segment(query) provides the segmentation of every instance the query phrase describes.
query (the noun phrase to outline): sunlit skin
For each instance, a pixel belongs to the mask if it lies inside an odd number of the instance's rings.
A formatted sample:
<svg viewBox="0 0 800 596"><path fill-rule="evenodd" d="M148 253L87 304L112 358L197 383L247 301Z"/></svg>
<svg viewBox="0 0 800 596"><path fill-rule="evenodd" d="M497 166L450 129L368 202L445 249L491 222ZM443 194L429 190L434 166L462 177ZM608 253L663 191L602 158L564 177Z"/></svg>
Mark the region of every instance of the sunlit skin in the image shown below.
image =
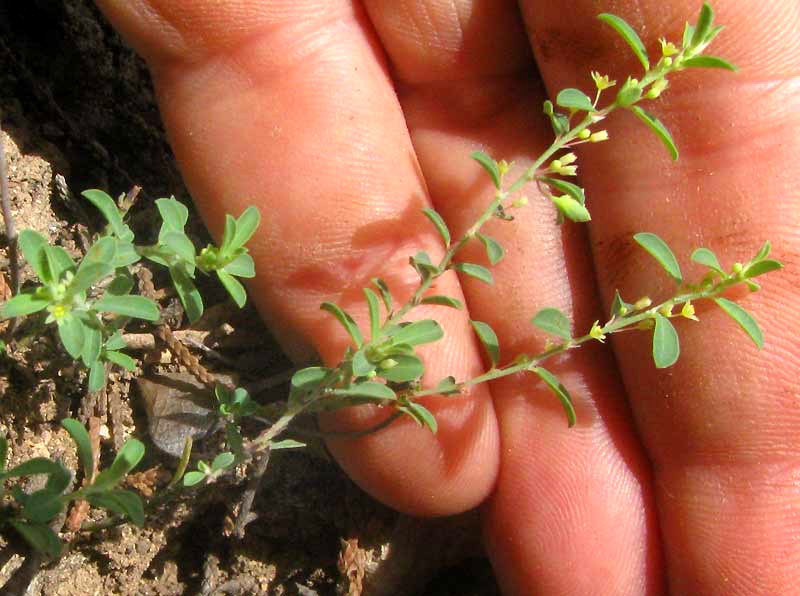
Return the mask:
<svg viewBox="0 0 800 596"><path fill-rule="evenodd" d="M763 292L736 296L761 322L768 343L760 353L724 313L703 303L694 304L699 322L675 319L683 348L679 362L666 372L653 367L647 333L626 333L571 353L549 366L572 392L579 424L568 430L560 405L540 382L518 376L477 388L466 398L429 399L441 427L436 436L406 420L369 438L329 444L347 474L375 496L398 509L418 515L443 515L481 507L485 544L504 594L797 594L800 583L800 355L798 302L800 106L800 12L796 0L717 0L717 22L727 26L710 51L740 66L740 72L690 71L674 76L663 97L647 107L667 125L682 153L675 164L656 137L630 114L616 113L603 124L611 139L579 148L579 173L593 218L590 224L555 227L553 207L532 189L514 224L493 221L486 230L508 250L495 272L495 287L447 275L436 289L467 302L468 313L434 307L417 315L438 317L447 334L443 344L425 350L431 379L475 374L485 366L467 317L493 325L505 355L542 350L544 338L528 321L542 306L560 307L583 333L604 316L617 287L630 302L646 294L655 300L671 291L673 283L631 239L634 232L652 231L670 243L688 278L702 274L686 257L699 245L710 247L725 263L748 260L768 238L786 269L767 278ZM434 206L456 236L470 225L491 198L491 182L469 155L476 148L525 168L552 140L552 129L541 113L542 100L566 86L593 92L592 69L619 81L642 74L640 63L595 14L613 11L639 31L651 55L660 53L659 36L679 42L685 21L696 18L700 2L578 0L571 2L479 0L98 0L113 24L149 62L167 130L187 184L212 233L221 235L225 212L239 214L251 203L262 209L263 223L250 246L259 275L249 286L252 299L289 354L300 361L314 350L331 364L340 358L348 339L318 303L333 301L367 321L361 290L372 276L383 277L401 299L413 290L415 278L407 256L426 249L434 259L443 253L436 233L419 209ZM323 422L330 427L353 428L373 422L374 412L357 410Z"/></svg>

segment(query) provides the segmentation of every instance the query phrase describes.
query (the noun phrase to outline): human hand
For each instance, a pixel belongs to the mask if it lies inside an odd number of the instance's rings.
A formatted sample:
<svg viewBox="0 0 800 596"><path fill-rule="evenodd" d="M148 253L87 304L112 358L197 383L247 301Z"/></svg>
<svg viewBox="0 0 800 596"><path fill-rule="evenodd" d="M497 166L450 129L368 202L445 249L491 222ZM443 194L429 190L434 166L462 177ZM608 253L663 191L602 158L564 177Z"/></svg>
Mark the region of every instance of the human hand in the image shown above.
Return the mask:
<svg viewBox="0 0 800 596"><path fill-rule="evenodd" d="M790 594L800 585L800 474L798 401L797 272L800 167L792 159L800 149L800 50L794 33L800 25L795 1L718 0L718 21L728 26L712 50L741 67L740 74L700 71L675 76L664 103L651 106L667 123L683 154L677 165L637 120L618 113L606 123L612 139L580 154L581 178L593 216L590 226L554 227L552 206L534 196L512 225L498 223L490 232L509 250L490 289L468 279L442 278L439 291L466 299L470 317L493 325L506 354L540 352L543 339L528 322L540 307L555 306L570 314L580 331L602 317L616 287L628 298L658 292L664 280L630 238L635 231L655 231L682 257L704 244L731 262L750 257L767 238L788 270L770 279L768 290L742 299L762 322L769 345L759 354L724 314L712 309L699 312L702 323L679 325L684 355L669 371L653 369L646 335L615 336L612 351L596 344L566 355L555 368L575 399L579 425L567 430L558 401L529 379L510 378L474 390L468 398L430 399L441 429L435 436L405 420L363 440L330 443L343 468L368 491L398 509L421 515L449 514L483 504L485 540L505 594L659 594L667 589L676 594ZM651 48L658 34L679 40L684 21L697 15L697 2L644 0L626 8L618 3L509 1L365 0L362 6L343 0L99 0L100 6L150 64L167 128L190 190L210 226L219 234L224 214L257 204L265 217L251 248L260 275L250 286L252 297L288 352L299 359L313 349L330 363L339 360L347 340L318 305L328 299L364 316L360 290L374 276L385 278L396 293L410 292L416 279L406 259L420 249L440 255L439 239L419 209L433 204L456 234L466 228L490 198L489 184L468 154L477 147L523 168L550 143L553 134L539 109L549 90L588 85L591 68L620 79L640 71L637 61L594 16L607 8L631 22ZM428 357L432 378L473 375L484 366L465 314L437 308L447 338ZM350 428L368 424L376 413L356 409L326 423Z"/></svg>

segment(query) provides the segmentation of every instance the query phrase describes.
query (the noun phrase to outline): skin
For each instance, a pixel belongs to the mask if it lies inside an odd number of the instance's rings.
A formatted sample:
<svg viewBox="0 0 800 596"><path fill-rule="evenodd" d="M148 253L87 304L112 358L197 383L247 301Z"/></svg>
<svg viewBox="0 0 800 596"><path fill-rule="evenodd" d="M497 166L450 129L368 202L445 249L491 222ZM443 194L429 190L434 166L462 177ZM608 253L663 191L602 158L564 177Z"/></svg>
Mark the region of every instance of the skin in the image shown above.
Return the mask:
<svg viewBox="0 0 800 596"><path fill-rule="evenodd" d="M629 114L616 114L603 124L612 139L580 151L580 172L593 216L591 224L554 227L552 207L529 188L530 204L512 225L492 221L486 231L508 249L491 288L471 279L442 278L437 290L466 300L469 314L438 308L416 315L443 317L445 345L427 353L431 379L474 374L484 366L466 316L492 324L506 355L541 350L544 338L528 322L537 309L552 305L568 312L581 332L603 316L617 287L626 299L667 297L673 285L630 240L637 231L655 231L672 246L690 280L702 273L685 258L698 246L709 246L729 267L734 260L747 261L768 238L787 269L768 278L762 293L735 296L761 323L768 343L760 353L721 310L697 304L700 323L676 320L683 351L677 366L662 372L652 366L648 334L630 333L576 351L547 366L561 377L575 399L579 424L568 430L558 402L534 378L510 378L474 390L468 399L430 399L441 428L435 437L411 422L398 423L370 438L329 445L347 473L379 499L410 514L443 515L481 506L485 543L504 594L793 594L800 583L800 358L798 298L800 134L800 12L795 1L716 0L717 21L727 26L710 51L739 65L742 72L688 71L674 77L665 99L645 106L666 122L683 154L674 165L657 139ZM341 356L347 340L318 303L334 300L365 321L361 289L373 275L385 278L399 299L413 290L415 280L406 258L420 249L441 256L441 244L419 208L434 205L456 235L469 226L491 196L490 182L468 155L477 148L524 167L550 143L553 133L539 112L542 100L566 86L592 89L589 70L605 72L618 80L642 72L636 59L594 15L607 10L628 19L655 56L660 34L679 42L684 21L696 18L699 2L685 0L622 2L578 0L570 4L540 1L466 0L100 0L99 5L151 67L166 127L190 191L213 233L220 235L224 212L239 213L251 203L262 208L262 227L250 246L260 275L250 284L251 296L289 353L300 361L315 350L332 364ZM362 408L323 422L331 428L357 428L375 421L376 413Z"/></svg>

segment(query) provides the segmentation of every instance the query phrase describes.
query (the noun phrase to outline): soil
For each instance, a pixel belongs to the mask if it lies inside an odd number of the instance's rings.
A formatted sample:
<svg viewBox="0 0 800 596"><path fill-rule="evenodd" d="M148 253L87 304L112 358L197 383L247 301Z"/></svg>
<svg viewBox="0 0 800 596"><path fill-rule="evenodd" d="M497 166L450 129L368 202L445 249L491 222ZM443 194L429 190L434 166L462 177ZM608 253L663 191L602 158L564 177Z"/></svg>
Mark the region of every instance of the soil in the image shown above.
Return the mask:
<svg viewBox="0 0 800 596"><path fill-rule="evenodd" d="M235 594L491 596L499 593L489 566L475 542L477 516L470 514L447 520L421 521L402 516L381 506L352 484L319 447L305 451L284 451L273 454L254 506L256 517L241 540L232 535L231 527L247 478L243 475L222 479L208 489L177 498L149 514L144 528L127 525L91 533L61 535L72 542L59 560L37 560L12 530L0 527L0 593L38 595L206 595ZM13 215L17 229L34 229L78 259L103 222L77 191L100 187L116 198L136 185L142 188L128 218L137 235L149 236L155 198L173 196L190 204L161 125L145 65L122 41L90 2L82 0L30 0L0 3L0 109ZM86 395L86 374L63 353L51 329L32 317L21 324L9 339L7 323L0 325L9 347L0 360L0 430L9 440L10 466L37 456L58 457L71 469L78 469L75 449L59 422L66 417L97 420L105 466L125 439L133 435L146 443L148 453L127 486L144 494L164 486L176 464L160 414L206 399L199 389L176 393L169 389L187 374L168 354L153 349L152 328L128 328L144 341L133 353L141 365L137 375L114 373L104 395ZM161 300L173 329L208 369L254 384L292 368L251 309L239 312L214 285L203 288L210 316L203 326L188 328L174 295ZM10 296L9 242L3 225L0 235L0 302ZM260 402L279 401L285 397L285 385L258 392ZM199 452L213 453L220 434L212 432L197 442ZM188 230L202 247L208 235L194 214ZM22 268L23 283L33 278L30 269ZM88 519L99 519L103 512L91 511ZM156 287L166 287L165 280L156 277Z"/></svg>

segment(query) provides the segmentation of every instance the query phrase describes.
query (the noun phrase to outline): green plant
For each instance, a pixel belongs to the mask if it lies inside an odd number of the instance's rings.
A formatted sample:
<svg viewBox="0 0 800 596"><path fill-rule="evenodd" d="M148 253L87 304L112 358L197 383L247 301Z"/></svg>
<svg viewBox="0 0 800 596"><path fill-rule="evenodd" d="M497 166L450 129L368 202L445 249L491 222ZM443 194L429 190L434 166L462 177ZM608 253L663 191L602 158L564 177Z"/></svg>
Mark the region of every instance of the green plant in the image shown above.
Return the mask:
<svg viewBox="0 0 800 596"><path fill-rule="evenodd" d="M135 370L135 361L121 350L127 346L121 332L132 317L154 322L160 318L159 306L150 298L130 294L135 284L131 268L142 256L168 268L178 294L192 323L203 314L203 302L193 280L197 268L206 274L214 271L239 306L245 303L245 290L234 276L251 277L255 274L253 261L244 245L254 233L260 218L256 208L247 209L238 220L227 215L225 234L221 247L207 246L198 257L193 244L184 231L189 209L173 198L156 200L162 220L158 241L154 246L138 246L134 244L134 234L124 220L124 214L107 194L99 190L88 190L82 194L99 209L108 223L104 232L91 246L78 265L62 247L49 245L41 235L31 230L23 230L19 236L19 245L24 256L35 272L42 285L26 289L3 305L0 318L17 317L47 311L46 323L55 323L62 344L69 355L89 368L88 390L97 391L105 385L108 364L116 364L131 371Z"/></svg>
<svg viewBox="0 0 800 596"><path fill-rule="evenodd" d="M491 267L503 260L505 249L482 229L492 218L512 222L514 211L527 205L520 192L529 183L557 209L559 221L585 222L592 219L583 188L571 181L577 174L577 155L570 150L579 145L607 141L608 133L596 126L618 108L630 111L657 135L675 160L679 153L667 128L639 105L660 96L668 86L668 76L687 68L736 69L725 61L702 53L723 28L714 25L712 8L705 4L694 26L687 24L680 45L661 40L661 55L653 67L642 41L626 22L608 13L599 17L625 40L645 70L640 79L629 77L606 104L600 102L617 83L598 73L591 74L596 90L593 98L577 89L564 89L542 107L556 135L551 145L517 179L509 180L510 165L477 151L472 157L484 168L495 188L494 198L462 236L454 239L442 217L431 208L423 211L440 236L446 252L436 263L423 251L409 258L420 281L409 300L397 305L387 282L377 278L363 291L369 314L369 327L363 330L341 306L327 302L320 307L340 322L351 342L337 365L307 367L293 374L286 407L278 413L254 401L244 389L217 385L218 414L225 430L227 449L208 462L201 460L187 473L192 447L188 442L177 472L163 495L214 481L233 467L266 457L271 450L303 445L291 439L281 439L299 415L369 403L393 411L380 425L361 433L374 432L405 415L436 433L436 419L420 400L431 395L458 395L471 386L514 374L529 373L549 386L563 406L569 426L577 419L568 389L543 364L553 356L625 330L637 329L651 333L655 367L671 367L680 355L680 340L671 320L677 316L697 321L693 303L709 299L734 319L760 348L764 338L755 320L740 306L721 294L739 284L758 291L755 278L783 267L769 257L769 241L749 261L724 268L708 248L698 248L690 258L709 270L697 283L685 282L677 260L664 241L648 232L633 237L677 284L673 295L655 305L647 295L628 304L617 291L607 321L597 321L584 333L575 333L569 317L555 308L543 308L531 320L553 338L542 352L503 358L497 335L486 322L472 320L472 327L484 347L491 365L488 371L467 380L447 376L431 387L421 385L426 366L417 348L441 340L445 332L435 319L408 322L408 315L421 304L463 309L463 304L453 297L429 293L437 279L451 270L492 285L492 269L460 258L467 243L481 243ZM247 297L236 277L253 277L255 264L244 246L259 224L258 211L250 207L238 220L228 215L220 247L209 246L198 254L184 231L189 211L173 198L155 201L163 222L155 245L138 247L122 213L110 197L97 190L83 194L97 206L108 221L108 227L77 266L62 249L50 246L34 232L20 233L20 247L42 284L11 299L0 311L4 318L48 310L47 322L55 322L66 351L89 368L89 390L103 387L106 364L117 364L133 369L134 361L119 351L125 346L120 332L131 316L155 322L159 307L150 299L130 294L134 284L130 268L141 256L167 269L191 322L203 314L203 301L193 281L197 270L207 274L214 272L240 307ZM30 516L29 495L15 491L16 504L0 520L14 525L35 547L52 552L52 537L38 525L39 541L18 528L18 524L45 523L66 500L79 497L136 521L142 508L88 470L85 431L74 422L64 422L76 443L86 476L94 479L82 490L67 494L62 465L50 461L22 471L48 474L47 494L37 498L48 513ZM246 439L240 422L248 417L267 426L254 437ZM122 463L107 478L119 479L132 467ZM122 462L130 463L138 448L130 447ZM18 477L20 465L3 477Z"/></svg>

